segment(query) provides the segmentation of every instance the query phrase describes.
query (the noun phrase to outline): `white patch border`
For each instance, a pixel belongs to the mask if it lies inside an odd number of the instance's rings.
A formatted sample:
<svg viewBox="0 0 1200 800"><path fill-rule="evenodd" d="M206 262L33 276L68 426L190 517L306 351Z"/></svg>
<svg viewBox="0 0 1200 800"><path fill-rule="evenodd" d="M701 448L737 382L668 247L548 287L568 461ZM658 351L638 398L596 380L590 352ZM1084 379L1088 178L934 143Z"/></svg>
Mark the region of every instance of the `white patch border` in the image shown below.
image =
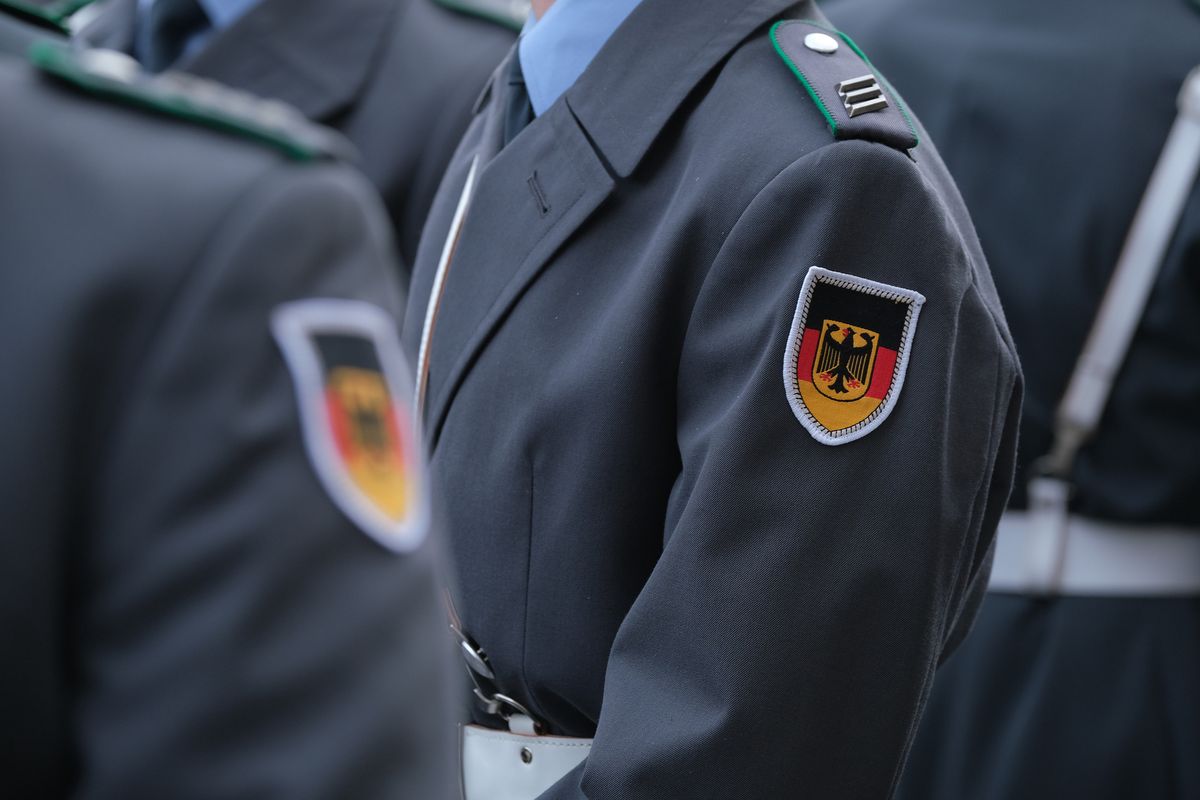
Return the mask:
<svg viewBox="0 0 1200 800"><path fill-rule="evenodd" d="M926 298L918 292L815 266L810 267L803 282L784 353L783 377L789 403L796 418L817 441L826 445L837 446L861 439L881 425L893 410L904 384L920 312ZM889 391L877 409L863 421L841 431L831 431L816 420L805 404L800 393L796 367L802 343L804 326L814 290L819 282L862 291L873 296L882 296L907 303L908 309L902 336L900 355Z"/></svg>
<svg viewBox="0 0 1200 800"><path fill-rule="evenodd" d="M318 478L334 502L350 521L387 549L403 554L413 552L426 540L430 525L430 506L422 457L423 440L417 420L402 404L413 396L413 385L399 341L394 319L377 306L366 301L324 298L291 301L274 308L269 326L292 374L305 445ZM361 336L371 340L377 348L381 369L401 422L409 425L412 438L408 467L409 508L415 509L406 522L396 523L379 510L351 480L338 453L326 407L322 365L312 336L326 333Z"/></svg>

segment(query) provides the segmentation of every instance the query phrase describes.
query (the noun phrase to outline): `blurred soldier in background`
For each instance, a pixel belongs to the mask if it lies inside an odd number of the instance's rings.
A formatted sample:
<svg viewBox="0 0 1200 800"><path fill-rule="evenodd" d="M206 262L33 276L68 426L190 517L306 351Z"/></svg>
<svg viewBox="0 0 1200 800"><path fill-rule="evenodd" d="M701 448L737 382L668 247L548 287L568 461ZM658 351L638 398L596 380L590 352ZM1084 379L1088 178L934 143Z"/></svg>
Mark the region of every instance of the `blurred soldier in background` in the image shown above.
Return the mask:
<svg viewBox="0 0 1200 800"><path fill-rule="evenodd" d="M330 159L345 143L293 111L180 78L149 80L123 55L42 44L35 56L45 75L7 54L0 63L0 337L6 342L0 380L0 528L5 532L0 560L0 721L0 795L13 798L394 798L442 800L451 796L452 738L438 734L449 727L443 615L436 595L425 483L408 409L411 387L394 329L399 302L386 218L365 181Z"/></svg>
<svg viewBox="0 0 1200 800"><path fill-rule="evenodd" d="M383 196L396 230L405 273L414 256L422 227L441 175L470 117L471 108L485 82L514 40L514 31L497 22L520 23L529 4L504 0L179 0L110 0L92 10L98 16L78 34L84 44L130 52L150 70L178 69L295 106L310 118L337 128L354 143L362 158L361 168Z"/></svg>
<svg viewBox="0 0 1200 800"><path fill-rule="evenodd" d="M447 492L455 560L461 576L460 627L483 702L463 736L468 797L560 800L887 798L904 761L935 665L955 646L983 592L992 536L1012 483L1020 376L988 272L960 200L936 152L862 56L830 32L815 4L790 0L559 0L529 27L485 95L435 201L416 264L403 335L419 359L418 382L435 475ZM497 774L511 777L513 793L499 794Z"/></svg>
<svg viewBox="0 0 1200 800"><path fill-rule="evenodd" d="M1176 112L1176 98L1188 72L1200 62L1200 7L1185 0L1149 0L1139 3L1015 0L831 0L827 8L834 22L858 41L913 105L936 140L971 209L1028 377L1018 487L999 533L993 584L974 631L958 654L942 670L903 785L908 800L1036 800L1200 797L1200 363L1200 198L1184 162L1200 155L1200 138L1165 157L1162 186L1179 183L1178 213L1149 198L1126 252L1137 255L1154 227L1163 227L1162 254L1128 262L1157 277L1143 312L1127 281L1110 281ZM1134 316L1128 352L1104 405L1105 369L1072 377L1092 328L1089 364L1109 361L1120 349L1110 341L1122 308ZM1104 411L1094 435L1070 458L1083 431L1077 408ZM1069 516L1043 528L1062 500L1047 492L1073 485Z"/></svg>

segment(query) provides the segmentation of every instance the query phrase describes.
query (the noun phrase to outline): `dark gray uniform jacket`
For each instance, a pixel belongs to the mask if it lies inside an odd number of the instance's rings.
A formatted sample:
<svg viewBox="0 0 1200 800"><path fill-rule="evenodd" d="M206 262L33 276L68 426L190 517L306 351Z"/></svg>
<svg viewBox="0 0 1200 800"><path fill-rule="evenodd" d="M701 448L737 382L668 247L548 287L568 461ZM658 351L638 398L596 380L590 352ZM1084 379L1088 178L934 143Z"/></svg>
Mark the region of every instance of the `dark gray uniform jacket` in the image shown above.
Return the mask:
<svg viewBox="0 0 1200 800"><path fill-rule="evenodd" d="M405 273L413 260L422 227L440 177L470 117L470 109L489 75L515 38L513 32L497 24L453 11L427 0L263 0L230 27L211 38L199 52L176 65L179 69L266 97L284 100L313 119L338 129L352 141L362 156L360 167L383 196L395 228ZM100 17L78 34L86 44L131 52L133 48L136 0L110 0Z"/></svg>
<svg viewBox="0 0 1200 800"><path fill-rule="evenodd" d="M12 13L4 6L0 4L0 53L23 54L29 46L35 41L48 38L62 38L62 35L46 27L34 24L30 20Z"/></svg>
<svg viewBox="0 0 1200 800"><path fill-rule="evenodd" d="M268 325L279 304L303 298L350 298L398 311L386 220L364 181L338 164L297 164L256 143L88 97L33 73L23 62L0 54L0 107L21 112L0 114L0 336L4 344L0 376L0 632L0 795L10 798L444 798L452 743L429 733L449 714L441 616L429 546L405 557L385 549L348 521L321 486L304 446L295 387Z"/></svg>
<svg viewBox="0 0 1200 800"><path fill-rule="evenodd" d="M1031 464L1050 449L1053 419L1176 111L1176 99L1187 72L1200 63L1200 6L1187 0L1150 0L1144 3L1016 0L837 0L827 5L831 18L862 45L908 99L934 135L976 221L1028 379L1015 507L1023 508ZM941 672L902 794L912 800L1172 799L1200 797L1200 598L1036 598L996 593L986 600L973 635ZM1084 517L1139 526L1200 527L1200 192L1191 194L1097 433L1081 450L1074 475L1073 511Z"/></svg>
<svg viewBox="0 0 1200 800"><path fill-rule="evenodd" d="M559 734L596 738L591 757L542 798L885 798L891 793L937 662L965 627L1012 477L1020 376L985 263L955 189L928 141L908 152L863 139L835 140L821 112L771 45L767 30L776 19L820 16L814 5L776 0L643 0L570 91L494 156L506 108L507 66L501 67L447 174L423 236L405 322L405 344L417 356L424 321L433 319L424 420L435 474L446 491L464 627L488 653L501 686ZM802 283L813 264L925 294L903 392L887 421L863 438L837 447L821 444L797 421L780 371ZM477 189L452 256L435 316L427 312L441 254L473 158L480 158Z"/></svg>

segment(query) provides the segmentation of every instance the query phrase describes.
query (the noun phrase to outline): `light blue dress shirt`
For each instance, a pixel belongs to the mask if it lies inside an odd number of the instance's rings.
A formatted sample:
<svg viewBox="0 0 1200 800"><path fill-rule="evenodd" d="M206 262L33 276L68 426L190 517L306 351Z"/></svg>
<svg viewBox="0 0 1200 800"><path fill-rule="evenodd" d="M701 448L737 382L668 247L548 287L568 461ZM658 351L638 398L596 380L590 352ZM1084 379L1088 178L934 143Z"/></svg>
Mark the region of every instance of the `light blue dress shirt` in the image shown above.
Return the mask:
<svg viewBox="0 0 1200 800"><path fill-rule="evenodd" d="M611 36L641 0L556 0L539 21L531 14L520 39L518 53L527 89L535 115L541 115L575 83Z"/></svg>
<svg viewBox="0 0 1200 800"><path fill-rule="evenodd" d="M196 0L210 21L211 27L197 33L190 38L184 48L184 57L189 56L199 51L213 34L229 27L262 0ZM144 21L149 10L156 0L138 0L139 31L145 31ZM137 43L138 55L144 52L145 43L139 34Z"/></svg>

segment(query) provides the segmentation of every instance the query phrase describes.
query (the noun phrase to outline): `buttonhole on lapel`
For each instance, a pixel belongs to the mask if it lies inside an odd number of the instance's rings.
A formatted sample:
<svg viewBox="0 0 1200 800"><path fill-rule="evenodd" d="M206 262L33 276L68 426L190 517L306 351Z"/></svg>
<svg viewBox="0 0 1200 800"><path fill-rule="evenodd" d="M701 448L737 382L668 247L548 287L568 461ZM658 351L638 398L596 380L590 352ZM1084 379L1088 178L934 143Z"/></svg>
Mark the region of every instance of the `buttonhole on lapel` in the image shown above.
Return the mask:
<svg viewBox="0 0 1200 800"><path fill-rule="evenodd" d="M527 180L527 184L538 206L540 216L544 217L550 212L551 208L548 200L538 178L538 173L535 171Z"/></svg>

